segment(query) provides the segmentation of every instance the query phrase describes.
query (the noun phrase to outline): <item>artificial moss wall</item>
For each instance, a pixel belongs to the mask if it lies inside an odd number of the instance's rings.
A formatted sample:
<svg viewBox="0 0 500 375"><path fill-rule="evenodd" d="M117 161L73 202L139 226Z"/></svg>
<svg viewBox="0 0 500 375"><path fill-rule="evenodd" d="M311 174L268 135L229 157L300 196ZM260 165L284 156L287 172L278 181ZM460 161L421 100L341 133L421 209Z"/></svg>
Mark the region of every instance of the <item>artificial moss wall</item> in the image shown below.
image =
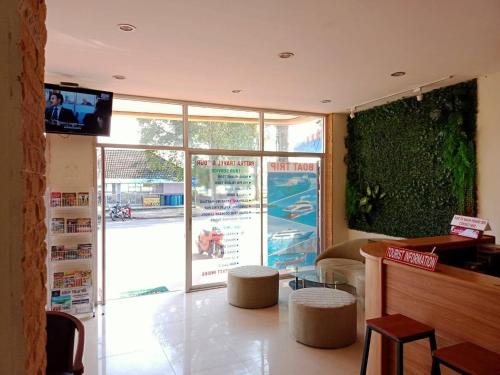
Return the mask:
<svg viewBox="0 0 500 375"><path fill-rule="evenodd" d="M449 232L449 223L455 213L476 215L476 175L475 142L477 99L477 85L475 80L425 93L421 102L414 97L401 100L357 113L354 119L348 120L348 134L346 138L347 156L346 214L349 228L401 237L415 237L445 234Z"/></svg>

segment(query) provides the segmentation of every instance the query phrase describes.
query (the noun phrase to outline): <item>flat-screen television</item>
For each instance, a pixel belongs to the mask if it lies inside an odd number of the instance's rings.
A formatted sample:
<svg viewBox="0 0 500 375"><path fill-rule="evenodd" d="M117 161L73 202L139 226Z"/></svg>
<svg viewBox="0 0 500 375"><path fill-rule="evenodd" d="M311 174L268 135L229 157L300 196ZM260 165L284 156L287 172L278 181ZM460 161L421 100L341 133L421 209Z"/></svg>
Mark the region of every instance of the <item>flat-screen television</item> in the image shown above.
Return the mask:
<svg viewBox="0 0 500 375"><path fill-rule="evenodd" d="M112 103L113 93L76 87L69 87L50 84L45 84L45 129L47 133L57 133L78 135L101 136L109 136L112 110Z"/></svg>

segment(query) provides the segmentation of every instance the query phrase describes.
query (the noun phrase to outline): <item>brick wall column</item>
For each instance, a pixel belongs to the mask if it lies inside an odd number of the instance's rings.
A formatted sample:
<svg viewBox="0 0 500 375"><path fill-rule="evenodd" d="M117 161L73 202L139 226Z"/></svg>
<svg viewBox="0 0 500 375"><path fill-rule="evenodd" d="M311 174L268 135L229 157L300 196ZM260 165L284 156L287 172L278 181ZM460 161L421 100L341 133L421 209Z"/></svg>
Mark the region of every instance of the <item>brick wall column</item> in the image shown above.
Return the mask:
<svg viewBox="0 0 500 375"><path fill-rule="evenodd" d="M45 177L44 96L43 92L46 34L45 23L46 11L45 2L40 0L7 0L2 2L2 11L0 15L0 49L2 58L0 62L0 173L1 178L0 189L1 206L0 215L0 323L0 374L45 374L45 307L47 296L45 286L46 280L45 209L44 205Z"/></svg>

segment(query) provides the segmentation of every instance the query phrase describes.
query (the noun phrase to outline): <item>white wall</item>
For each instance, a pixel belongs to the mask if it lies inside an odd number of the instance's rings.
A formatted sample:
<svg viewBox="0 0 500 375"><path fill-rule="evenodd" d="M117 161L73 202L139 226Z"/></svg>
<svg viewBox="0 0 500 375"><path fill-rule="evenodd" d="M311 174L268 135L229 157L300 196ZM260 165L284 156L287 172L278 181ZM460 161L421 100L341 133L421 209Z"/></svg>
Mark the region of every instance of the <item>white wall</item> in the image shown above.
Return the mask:
<svg viewBox="0 0 500 375"><path fill-rule="evenodd" d="M493 230L487 234L495 235L500 244L500 72L489 75L478 78L478 102L477 135L476 141L477 149L478 174L477 178L478 194L478 216L489 220ZM344 237L343 233L347 230L347 239L352 239L372 237L388 237L383 235L348 229L345 219L334 222L334 243L340 242ZM334 201L338 203L340 199L344 199L346 167L344 163L334 163L334 180L338 185L334 192ZM336 140L334 151L334 159L343 159L346 151ZM342 138L342 143L345 135L345 130L337 129L337 136ZM336 208L344 213L344 204L337 203ZM339 122L333 126L346 126L344 122ZM335 237L335 232L343 234L340 238ZM344 177L335 177L340 175Z"/></svg>
<svg viewBox="0 0 500 375"><path fill-rule="evenodd" d="M87 136L72 136L53 134L47 134L47 150L46 154L47 166L47 188L61 189L62 188L95 188L95 166L96 142L95 137Z"/></svg>
<svg viewBox="0 0 500 375"><path fill-rule="evenodd" d="M478 174L477 178L478 192L478 216L489 220L492 231L488 233L497 236L497 243L500 243L500 72L496 72L498 73L478 78L478 107L477 130L477 152Z"/></svg>

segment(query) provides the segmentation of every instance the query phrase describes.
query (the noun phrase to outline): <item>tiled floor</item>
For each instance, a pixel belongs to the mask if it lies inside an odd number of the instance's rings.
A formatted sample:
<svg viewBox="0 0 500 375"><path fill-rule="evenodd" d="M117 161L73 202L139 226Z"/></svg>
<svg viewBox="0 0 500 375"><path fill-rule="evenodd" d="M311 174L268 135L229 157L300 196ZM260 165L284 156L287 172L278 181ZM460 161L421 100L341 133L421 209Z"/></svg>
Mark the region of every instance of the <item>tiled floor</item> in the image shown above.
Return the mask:
<svg viewBox="0 0 500 375"><path fill-rule="evenodd" d="M288 330L288 296L291 291L286 281L282 281L279 304L272 308L253 310L240 309L227 304L225 288L186 294L177 292L112 301L103 309L99 309L97 317L86 321L85 370L86 375L125 375L216 374L220 375L239 374L282 374L349 375L359 373L363 336L363 311L358 307L358 341L350 347L335 350L315 349L300 344L290 337Z"/></svg>

